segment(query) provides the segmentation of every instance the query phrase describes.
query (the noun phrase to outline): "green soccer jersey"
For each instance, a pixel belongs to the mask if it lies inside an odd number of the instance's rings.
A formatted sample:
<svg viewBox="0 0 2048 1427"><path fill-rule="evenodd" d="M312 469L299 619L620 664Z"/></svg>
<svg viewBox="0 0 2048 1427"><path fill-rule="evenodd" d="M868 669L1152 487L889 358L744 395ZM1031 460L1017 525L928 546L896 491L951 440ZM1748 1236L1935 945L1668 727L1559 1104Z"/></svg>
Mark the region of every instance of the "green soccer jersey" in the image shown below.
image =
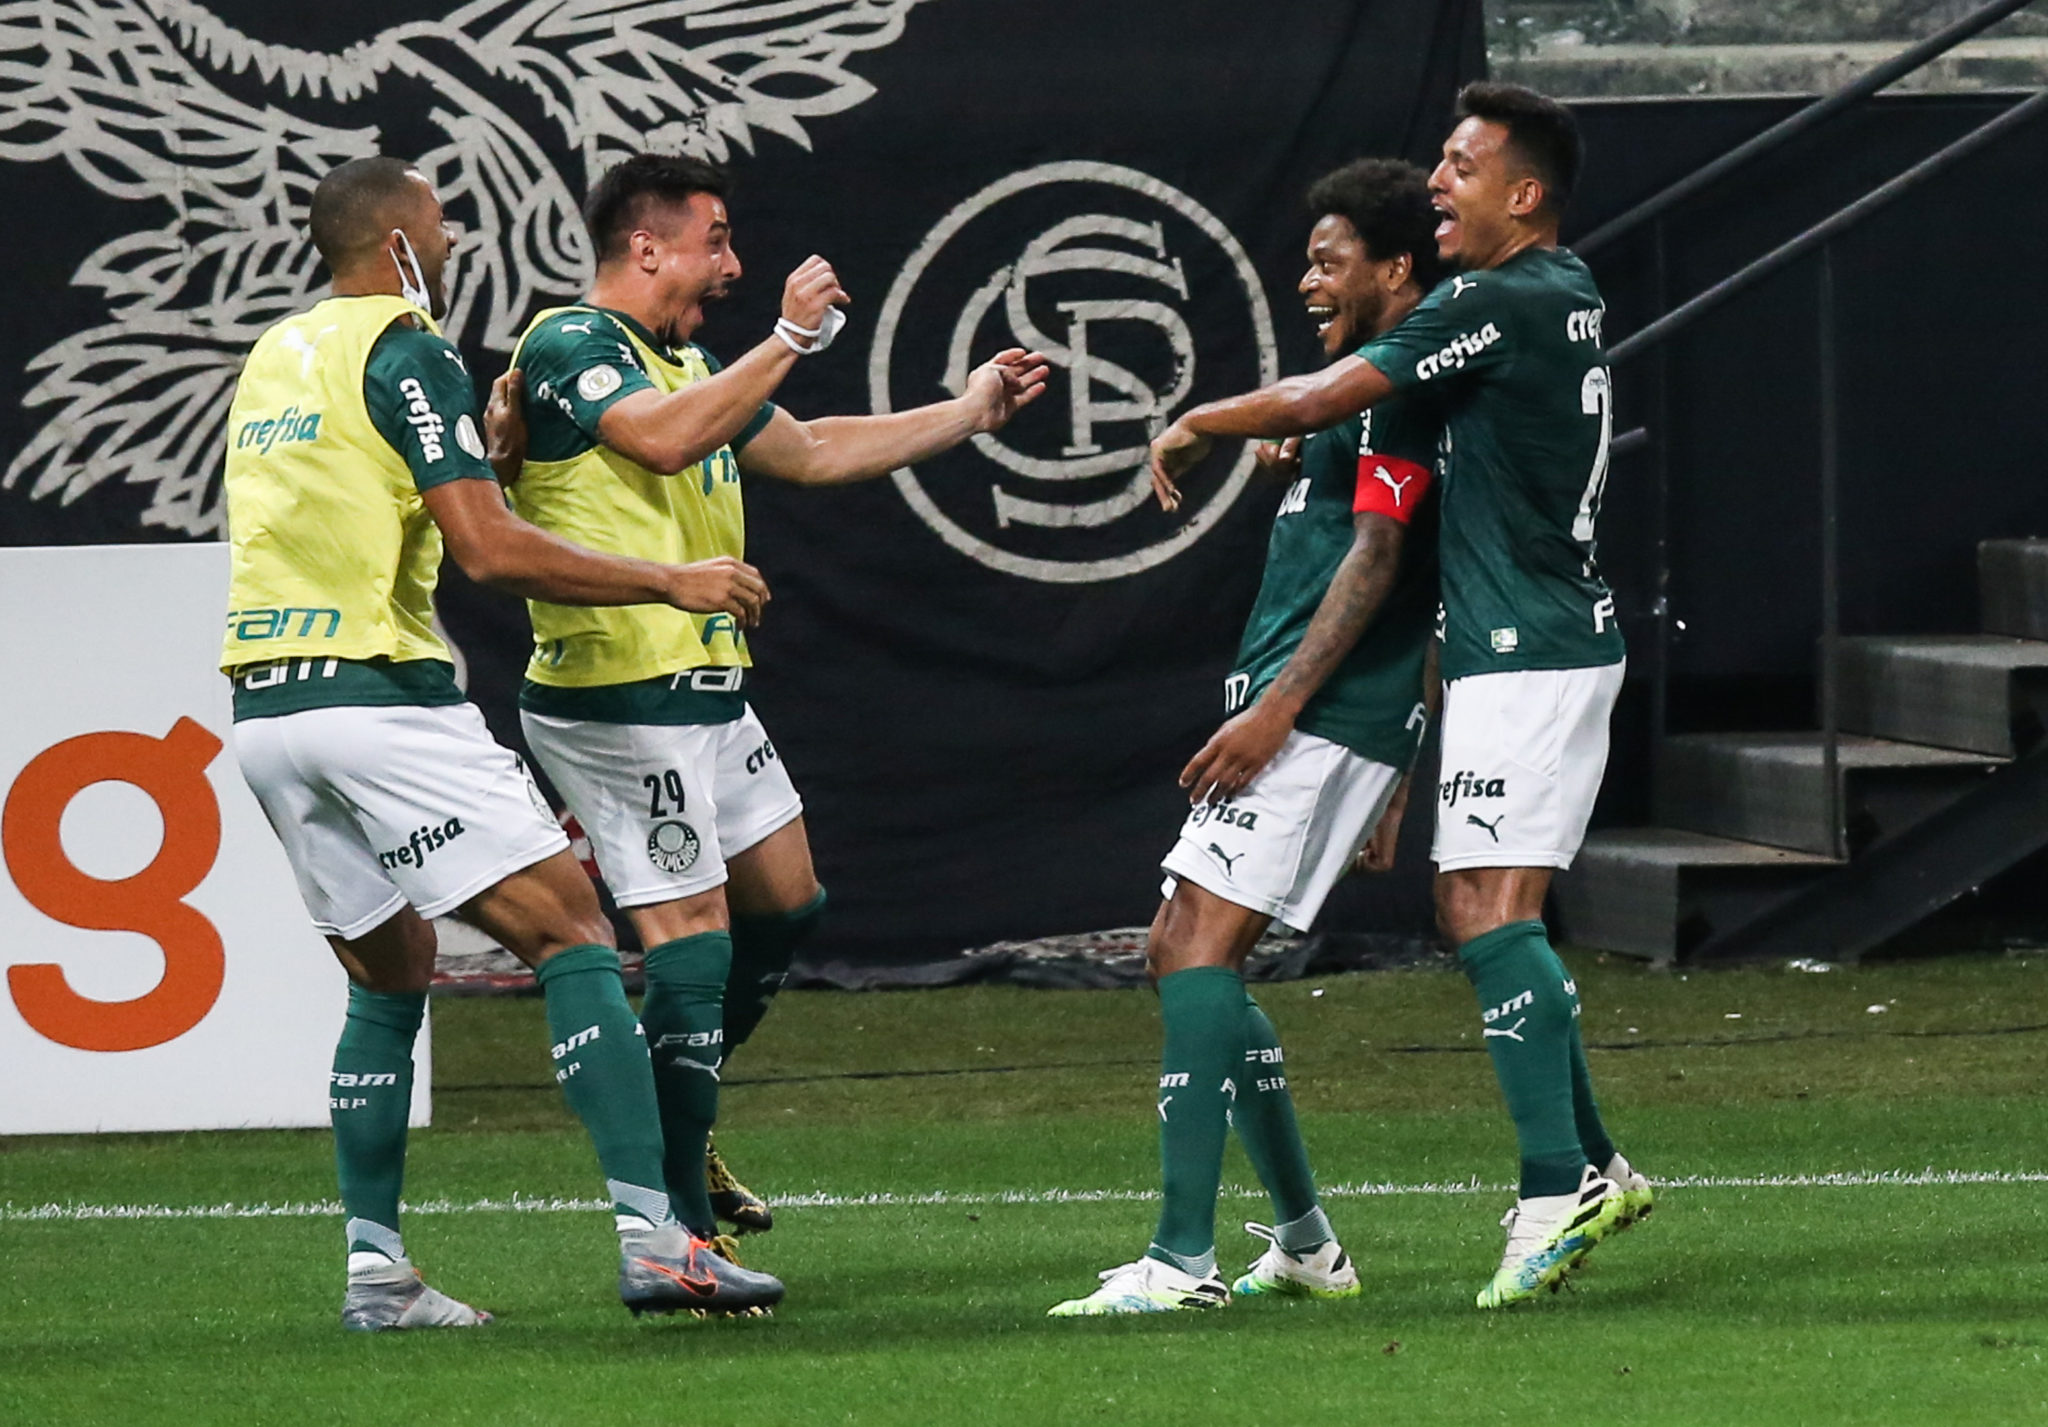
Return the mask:
<svg viewBox="0 0 2048 1427"><path fill-rule="evenodd" d="M1605 666L1625 656L1611 593L1596 568L1595 531L1607 471L1612 429L1611 384L1600 333L1605 305L1585 264L1566 250L1528 249L1496 269L1456 276L1438 286L1400 325L1358 350L1402 392L1429 390L1441 393L1447 428L1440 525L1442 675L1447 679L1492 672Z"/></svg>
<svg viewBox="0 0 2048 1427"><path fill-rule="evenodd" d="M625 334L611 329L610 322L625 328L656 352L680 363L692 351L714 375L722 366L707 350L691 342L673 348L627 314L611 309L571 308L543 321L523 340L518 359L532 395L525 407L529 425L527 459L538 464L569 460L600 444L598 425L608 408L637 391L657 389ZM766 426L776 408L766 402L728 446L736 453Z"/></svg>
<svg viewBox="0 0 2048 1427"><path fill-rule="evenodd" d="M1394 397L1305 441L1299 475L1282 498L1270 536L1264 575L1226 690L1226 711L1247 707L1273 682L1299 646L1332 579L1353 544L1355 512L1366 509L1390 515L1410 526L1396 583L1359 641L1303 709L1296 729L1330 740L1374 761L1405 769L1413 758L1425 721L1422 711L1423 668L1436 600L1435 500L1430 489L1441 427L1428 398Z"/></svg>

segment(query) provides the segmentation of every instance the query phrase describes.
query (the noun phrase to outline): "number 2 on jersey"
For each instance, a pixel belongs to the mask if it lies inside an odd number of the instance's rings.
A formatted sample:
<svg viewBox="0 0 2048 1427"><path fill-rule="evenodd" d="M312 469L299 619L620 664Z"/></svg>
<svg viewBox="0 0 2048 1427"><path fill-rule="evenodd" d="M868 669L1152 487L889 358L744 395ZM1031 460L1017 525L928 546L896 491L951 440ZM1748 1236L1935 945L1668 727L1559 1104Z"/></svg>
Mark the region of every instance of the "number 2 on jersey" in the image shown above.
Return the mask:
<svg viewBox="0 0 2048 1427"><path fill-rule="evenodd" d="M1613 427L1612 390L1609 369L1596 366L1588 371L1582 384L1582 410L1587 415L1597 415L1600 420L1600 434L1591 474L1572 527L1572 539L1590 545L1594 539L1596 519L1608 474Z"/></svg>
<svg viewBox="0 0 2048 1427"><path fill-rule="evenodd" d="M643 777L643 785L650 790L649 818L658 819L685 811L685 785L678 769L668 769L661 773L649 773ZM665 792L671 806L665 808L662 800Z"/></svg>

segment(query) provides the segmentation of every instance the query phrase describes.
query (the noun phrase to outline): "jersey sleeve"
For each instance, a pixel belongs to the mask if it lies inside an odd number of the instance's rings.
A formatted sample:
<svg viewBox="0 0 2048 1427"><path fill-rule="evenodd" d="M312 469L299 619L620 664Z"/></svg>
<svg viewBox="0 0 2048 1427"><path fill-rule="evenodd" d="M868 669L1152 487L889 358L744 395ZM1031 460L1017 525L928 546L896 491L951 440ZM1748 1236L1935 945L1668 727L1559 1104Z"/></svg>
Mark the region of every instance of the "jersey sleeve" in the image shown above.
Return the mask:
<svg viewBox="0 0 2048 1427"><path fill-rule="evenodd" d="M773 402L764 402L760 408L734 438L728 443L731 450L737 453L766 427L777 409ZM715 375L722 370L722 363L711 353L700 345L692 344L705 364L708 372Z"/></svg>
<svg viewBox="0 0 2048 1427"><path fill-rule="evenodd" d="M518 362L525 375L529 400L550 403L593 445L599 440L598 427L603 414L624 397L655 386L642 367L638 353L613 320L599 313L572 310L552 317L527 337Z"/></svg>
<svg viewBox="0 0 2048 1427"><path fill-rule="evenodd" d="M1473 276L1457 275L1438 285L1398 326L1362 346L1355 354L1377 368L1400 392L1420 388L1443 388L1462 383L1513 360L1514 346L1504 305L1496 300L1494 275L1482 273Z"/></svg>
<svg viewBox="0 0 2048 1427"><path fill-rule="evenodd" d="M497 479L488 461L471 378L458 350L443 338L403 323L394 323L375 342L365 367L363 397L373 425L407 463L417 489L422 492L457 479Z"/></svg>

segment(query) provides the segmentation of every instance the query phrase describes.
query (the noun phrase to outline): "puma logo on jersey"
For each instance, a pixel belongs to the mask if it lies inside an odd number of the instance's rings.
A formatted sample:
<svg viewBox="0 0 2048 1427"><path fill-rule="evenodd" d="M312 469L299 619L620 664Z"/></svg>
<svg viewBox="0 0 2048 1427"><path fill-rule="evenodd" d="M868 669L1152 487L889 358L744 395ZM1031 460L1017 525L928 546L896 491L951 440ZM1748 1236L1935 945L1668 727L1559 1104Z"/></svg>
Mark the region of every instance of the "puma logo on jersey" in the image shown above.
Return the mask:
<svg viewBox="0 0 2048 1427"><path fill-rule="evenodd" d="M1234 874L1234 862L1242 858L1242 852L1234 856L1224 853L1213 841L1206 849L1225 865L1227 874Z"/></svg>
<svg viewBox="0 0 2048 1427"><path fill-rule="evenodd" d="M558 326L557 330L561 332L576 332L585 335L593 335L593 328L591 320L578 323L563 323Z"/></svg>
<svg viewBox="0 0 2048 1427"><path fill-rule="evenodd" d="M1413 475L1399 481L1395 480L1384 465L1377 465L1373 471L1374 478L1389 488L1393 495L1394 504L1398 508L1402 505L1406 486L1415 480Z"/></svg>
<svg viewBox="0 0 2048 1427"><path fill-rule="evenodd" d="M1450 300L1454 301L1463 296L1466 292L1476 289L1479 285L1476 279L1467 278L1461 275L1457 275L1452 278L1453 288Z"/></svg>
<svg viewBox="0 0 2048 1427"><path fill-rule="evenodd" d="M1497 845L1499 841L1497 828L1500 822L1504 820L1505 814L1497 815L1495 819L1490 823L1480 818L1475 814L1468 814L1466 821L1468 825L1476 825L1487 831Z"/></svg>
<svg viewBox="0 0 2048 1427"><path fill-rule="evenodd" d="M281 346L300 355L302 379L308 377L316 360L318 344L328 335L338 330L338 326L331 324L322 328L309 339L301 328L294 326L286 328L279 340Z"/></svg>
<svg viewBox="0 0 2048 1427"><path fill-rule="evenodd" d="M1483 1037L1503 1037L1522 1043L1526 1043L1520 1032L1522 1027L1526 1024L1527 1016L1517 1019L1513 1026L1504 1028L1497 1028L1489 1027L1483 1028Z"/></svg>

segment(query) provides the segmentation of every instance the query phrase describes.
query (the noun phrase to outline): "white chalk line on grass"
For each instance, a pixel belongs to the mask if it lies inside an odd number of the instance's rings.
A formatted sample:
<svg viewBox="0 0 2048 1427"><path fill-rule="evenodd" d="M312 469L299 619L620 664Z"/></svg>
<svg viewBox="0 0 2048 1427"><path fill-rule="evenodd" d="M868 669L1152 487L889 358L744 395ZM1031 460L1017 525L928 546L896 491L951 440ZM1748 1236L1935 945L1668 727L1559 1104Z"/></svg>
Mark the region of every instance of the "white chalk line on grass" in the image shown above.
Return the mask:
<svg viewBox="0 0 2048 1427"><path fill-rule="evenodd" d="M1912 1187L2048 1184L2048 1172L1927 1170L1903 1170L1755 1176L1681 1176L1654 1180L1657 1189L1698 1190ZM0 1222L81 1222L119 1220L186 1220L339 1217L343 1207L336 1201L290 1201L275 1203L190 1205L49 1203L38 1205L0 1204ZM839 1208L1032 1206L1156 1201L1156 1190L1119 1189L1057 1190L842 1194L817 1192L769 1197L775 1208ZM516 1196L502 1199L430 1200L404 1206L413 1215L594 1212L612 1207L608 1199ZM1513 1186L1469 1181L1449 1182L1340 1184L1323 1188L1324 1197L1343 1199L1407 1195L1440 1196L1511 1193ZM1223 1197L1259 1198L1259 1191L1229 1185Z"/></svg>

